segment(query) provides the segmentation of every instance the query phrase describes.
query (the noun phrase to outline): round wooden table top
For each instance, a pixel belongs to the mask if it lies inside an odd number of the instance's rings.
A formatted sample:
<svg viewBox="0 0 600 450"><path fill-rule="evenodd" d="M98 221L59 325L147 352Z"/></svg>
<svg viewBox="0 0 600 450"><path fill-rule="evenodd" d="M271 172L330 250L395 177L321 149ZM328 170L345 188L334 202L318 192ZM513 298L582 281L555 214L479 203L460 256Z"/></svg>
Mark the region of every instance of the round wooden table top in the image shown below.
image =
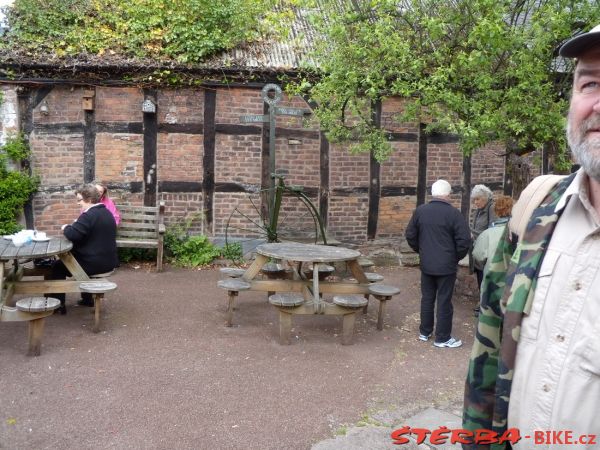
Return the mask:
<svg viewBox="0 0 600 450"><path fill-rule="evenodd" d="M16 259L42 258L65 253L71 250L73 246L72 242L63 237L51 237L46 241L35 241L16 247L11 240L2 237L0 240L0 261L6 261Z"/></svg>
<svg viewBox="0 0 600 450"><path fill-rule="evenodd" d="M358 251L341 247L321 245L296 243L269 243L259 245L256 249L257 253L268 257L290 261L307 262L323 262L346 261L355 259L362 255Z"/></svg>

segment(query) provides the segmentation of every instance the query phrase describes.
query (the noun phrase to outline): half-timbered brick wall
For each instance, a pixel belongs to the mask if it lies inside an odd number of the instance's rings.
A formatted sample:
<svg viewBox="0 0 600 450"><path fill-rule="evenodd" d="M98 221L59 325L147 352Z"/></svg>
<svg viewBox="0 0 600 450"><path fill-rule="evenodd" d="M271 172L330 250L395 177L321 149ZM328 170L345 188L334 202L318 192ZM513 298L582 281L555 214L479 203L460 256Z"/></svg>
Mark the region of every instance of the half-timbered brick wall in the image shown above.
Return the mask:
<svg viewBox="0 0 600 450"><path fill-rule="evenodd" d="M62 224L72 221L78 213L73 189L83 182L98 180L107 183L116 203L152 204L159 200L166 201L167 223L171 224L193 216L192 230L214 236L222 236L227 219L234 205L248 194L268 185L268 129L259 123L241 124L240 115L266 113L260 87L218 86L202 88L145 90L131 87L2 84L5 102L0 111L0 140L20 128L29 138L32 150L31 167L40 176L41 186L33 201L28 224L57 235ZM394 151L388 160L380 164L367 154L351 154L346 147L328 142L323 133L304 118L278 115L276 131L276 168L288 172L286 183L302 186L324 215L330 235L345 243L362 243L370 238L393 238L401 236L419 199L426 202L431 184L438 178L447 179L453 186L452 202L459 208L463 197L463 159L455 138L447 135L424 136L419 124L399 123L395 116L402 108L401 100L391 99L380 105L381 126L390 132L390 142ZM471 161L471 184L485 183L497 191L503 189L504 159L501 146L491 146L473 154ZM300 97L290 98L285 96L278 106L310 109ZM156 100L156 114L143 113L141 106L145 98ZM94 109L84 109L83 96L94 93ZM47 114L40 110L42 103L47 107Z"/></svg>

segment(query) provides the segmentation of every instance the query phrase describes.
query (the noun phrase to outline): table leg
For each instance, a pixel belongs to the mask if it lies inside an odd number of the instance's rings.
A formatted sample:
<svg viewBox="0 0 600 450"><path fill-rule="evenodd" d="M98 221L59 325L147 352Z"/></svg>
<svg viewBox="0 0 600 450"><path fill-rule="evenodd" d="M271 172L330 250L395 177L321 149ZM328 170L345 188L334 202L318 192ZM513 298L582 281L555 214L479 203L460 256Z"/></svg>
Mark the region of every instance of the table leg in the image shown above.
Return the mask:
<svg viewBox="0 0 600 450"><path fill-rule="evenodd" d="M280 332L280 343L288 345L291 343L290 338L292 323L292 315L289 313L281 309L279 310Z"/></svg>
<svg viewBox="0 0 600 450"><path fill-rule="evenodd" d="M351 312L353 313L343 315L343 322L342 345L348 345L352 344L353 334L355 323L356 316L356 312Z"/></svg>
<svg viewBox="0 0 600 450"><path fill-rule="evenodd" d="M3 299L4 293L4 274L5 268L4 266L5 262L3 261L1 262L0 263L0 308L4 301L4 297Z"/></svg>
<svg viewBox="0 0 600 450"><path fill-rule="evenodd" d="M28 356L39 356L41 352L41 340L43 332L44 326L44 318L40 318L38 319L30 320L28 326Z"/></svg>
<svg viewBox="0 0 600 450"><path fill-rule="evenodd" d="M314 310L315 314L321 313L321 306L319 288L319 263L313 263L313 288L314 306Z"/></svg>
<svg viewBox="0 0 600 450"><path fill-rule="evenodd" d="M98 333L100 329L100 318L101 302L104 295L105 294L93 294L95 311L94 312L95 315L94 320L94 324L93 331L94 333Z"/></svg>
<svg viewBox="0 0 600 450"><path fill-rule="evenodd" d="M63 253L58 255L60 259L72 275L77 281L87 281L91 279L89 277L81 267L77 261L70 252Z"/></svg>
<svg viewBox="0 0 600 450"><path fill-rule="evenodd" d="M236 291L228 291L228 303L226 311L226 326L231 327L232 325L233 312L234 308L235 297L237 296L238 292Z"/></svg>

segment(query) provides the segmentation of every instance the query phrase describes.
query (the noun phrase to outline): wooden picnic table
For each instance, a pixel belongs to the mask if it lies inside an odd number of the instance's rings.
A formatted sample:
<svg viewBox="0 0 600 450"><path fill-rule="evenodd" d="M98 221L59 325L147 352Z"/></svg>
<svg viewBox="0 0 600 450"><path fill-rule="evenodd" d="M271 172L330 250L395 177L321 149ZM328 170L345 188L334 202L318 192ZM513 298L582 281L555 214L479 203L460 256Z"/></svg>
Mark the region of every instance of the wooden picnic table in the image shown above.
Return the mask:
<svg viewBox="0 0 600 450"><path fill-rule="evenodd" d="M30 321L29 340L29 354L39 354L41 334L43 329L43 318L52 314L54 310L40 311L24 311L15 307L14 294L43 294L74 292L81 292L79 285L83 281L89 281L88 276L70 252L74 245L64 237L51 237L46 241L31 242L18 247L13 244L12 240L0 237L0 321ZM72 280L41 280L33 279L28 275L39 275L36 269L26 269L23 265L24 260L29 260L57 256L62 261L72 274Z"/></svg>
<svg viewBox="0 0 600 450"><path fill-rule="evenodd" d="M64 237L50 237L47 241L39 242L33 242L17 247L9 240L3 238L0 242L0 304L7 306L14 306L13 294L32 294L80 292L79 285L81 281L86 281L90 279L70 252L74 245ZM37 271L25 269L20 263L24 260L30 260L40 258L47 258L53 256L57 256L71 273L73 280L33 280L23 279L23 276L35 275Z"/></svg>
<svg viewBox="0 0 600 450"><path fill-rule="evenodd" d="M343 326L342 343L351 344L356 314L359 308L348 306L342 306L324 300L321 294L352 294L363 295L369 293L369 283L357 259L362 255L358 251L336 246L294 243L270 243L260 245L256 249L257 255L254 261L245 272L241 278L250 284L250 290L283 293L301 293L305 300L299 305L279 305L280 331L280 339L282 343L290 343L290 335L293 315L304 314L343 315ZM295 272L292 280L256 280L255 278L269 259L276 259L288 262ZM327 281L320 281L319 276L319 268L321 264L345 261L357 282ZM303 274L301 268L302 263L312 263L313 277L309 281Z"/></svg>

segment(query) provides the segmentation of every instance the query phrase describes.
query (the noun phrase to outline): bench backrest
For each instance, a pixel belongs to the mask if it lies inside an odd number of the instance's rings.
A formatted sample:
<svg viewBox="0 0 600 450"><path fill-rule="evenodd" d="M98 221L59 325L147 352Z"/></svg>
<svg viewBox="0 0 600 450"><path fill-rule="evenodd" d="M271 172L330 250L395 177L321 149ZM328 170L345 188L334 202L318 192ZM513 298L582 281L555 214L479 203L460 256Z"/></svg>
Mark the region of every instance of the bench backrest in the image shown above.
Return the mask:
<svg viewBox="0 0 600 450"><path fill-rule="evenodd" d="M165 204L161 201L159 205L154 207L126 205L116 205L121 215L121 222L117 229L117 238L126 239L158 239L159 224L164 224L164 214Z"/></svg>

